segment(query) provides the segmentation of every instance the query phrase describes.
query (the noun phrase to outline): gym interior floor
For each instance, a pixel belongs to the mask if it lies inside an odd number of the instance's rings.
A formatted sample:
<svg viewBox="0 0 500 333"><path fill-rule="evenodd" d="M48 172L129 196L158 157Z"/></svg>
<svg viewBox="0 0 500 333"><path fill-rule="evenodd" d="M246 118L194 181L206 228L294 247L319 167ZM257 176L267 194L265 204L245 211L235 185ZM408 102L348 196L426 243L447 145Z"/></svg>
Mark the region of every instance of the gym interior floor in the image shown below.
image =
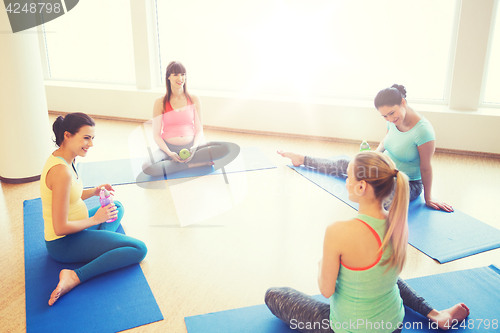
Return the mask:
<svg viewBox="0 0 500 333"><path fill-rule="evenodd" d="M186 332L184 317L264 303L264 292L271 286L289 286L309 294L318 294L317 277L317 265L320 258L325 227L332 222L353 217L355 211L286 166L290 161L275 153L279 148L313 156L326 157L345 154L352 156L359 150L359 144L316 139L233 132L205 128L206 141L227 141L236 143L241 147L258 147L278 168L228 175L228 185L221 174L193 179L161 181L142 186L136 184L115 186L116 198L124 204L126 212L122 223L127 234L144 241L148 247L148 254L141 266L165 319L162 321L131 329L136 332ZM437 153L432 160L434 174L433 197L448 203L454 207L498 229L500 225L497 212L500 184L500 159L496 157L443 153ZM3 291L0 300L0 327L6 332L21 332L26 330L23 231L23 201L39 197L39 182L16 185L0 183L0 279ZM97 119L96 138L86 158L78 161L89 162L128 158L130 154L130 136L142 123ZM495 264L500 267L500 248L444 264L440 264L412 247L408 245L408 261L401 275L404 279ZM195 214L202 215L202 221L186 226L180 226L196 219ZM51 125L56 116L50 115Z"/></svg>

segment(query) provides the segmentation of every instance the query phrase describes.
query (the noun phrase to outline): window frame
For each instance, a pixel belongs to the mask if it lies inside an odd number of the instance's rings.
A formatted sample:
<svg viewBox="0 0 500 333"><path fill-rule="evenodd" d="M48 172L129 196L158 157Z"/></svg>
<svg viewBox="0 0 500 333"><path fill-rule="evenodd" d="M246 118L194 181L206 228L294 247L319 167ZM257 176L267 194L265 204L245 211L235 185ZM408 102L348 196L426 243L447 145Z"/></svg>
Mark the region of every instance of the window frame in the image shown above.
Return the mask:
<svg viewBox="0 0 500 333"><path fill-rule="evenodd" d="M164 90L162 67L160 55L161 48L159 44L157 20L157 0L142 0L137 2L146 9L141 11L131 10L131 24L141 26L143 30L142 35L138 36L133 30L134 63L135 67L136 79L134 87L138 90L152 90L157 91ZM442 101L434 100L414 100L415 103L448 106L453 103L453 76L460 68L456 67L457 43L461 36L468 32L459 31L461 13L465 0L456 0L448 65L444 90L444 97ZM474 110L468 107L467 111L477 111L482 107L497 109L500 115L500 104L490 103L485 103L484 99L487 76L493 37L492 32L498 19L500 23L500 18L495 18L492 13L493 17L490 24L490 35L488 39L485 63L482 73L482 79L477 106ZM44 27L40 25L37 29L43 74L46 82L56 81L61 84L61 80L49 78L49 71L43 31ZM70 85L92 85L92 83L76 81L63 81ZM354 104L359 101L366 101L362 98L351 98L343 101L347 103L351 100ZM147 35L147 43L141 43L137 41L144 38L144 30ZM494 8L498 8L500 0L492 0ZM145 65L138 59L149 59L149 65ZM110 83L109 86L119 89L120 85ZM129 0L128 4L133 7L136 1ZM96 87L108 85L104 83L95 83ZM125 90L129 89L130 85L122 85ZM478 57L478 53L472 56ZM475 99L474 95L469 98Z"/></svg>

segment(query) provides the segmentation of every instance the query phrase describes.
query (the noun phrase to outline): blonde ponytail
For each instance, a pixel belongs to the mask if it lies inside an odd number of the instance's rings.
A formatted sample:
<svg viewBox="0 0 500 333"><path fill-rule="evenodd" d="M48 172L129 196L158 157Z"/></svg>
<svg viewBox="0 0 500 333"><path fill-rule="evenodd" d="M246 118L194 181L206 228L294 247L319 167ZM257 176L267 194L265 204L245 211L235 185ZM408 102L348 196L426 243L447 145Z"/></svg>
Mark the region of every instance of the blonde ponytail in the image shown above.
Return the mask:
<svg viewBox="0 0 500 333"><path fill-rule="evenodd" d="M387 270L395 267L400 273L405 263L408 238L408 226L407 222L409 199L409 183L407 175L396 169L395 164L389 157L379 152L368 151L357 154L354 160L355 176L358 181L363 180L370 184L373 188L375 196L381 202L392 193L394 186L396 187L394 197L388 215L386 222L386 232L379 251L382 252L387 249L390 244L392 248L392 255L380 264L388 266Z"/></svg>
<svg viewBox="0 0 500 333"><path fill-rule="evenodd" d="M409 199L409 188L408 177L403 172L397 172L396 187L395 193L386 222L386 233L381 246L381 250L385 250L390 242L392 246L392 255L385 261L381 264L389 264L388 268L396 267L400 273L405 263L408 238L408 226L407 222Z"/></svg>

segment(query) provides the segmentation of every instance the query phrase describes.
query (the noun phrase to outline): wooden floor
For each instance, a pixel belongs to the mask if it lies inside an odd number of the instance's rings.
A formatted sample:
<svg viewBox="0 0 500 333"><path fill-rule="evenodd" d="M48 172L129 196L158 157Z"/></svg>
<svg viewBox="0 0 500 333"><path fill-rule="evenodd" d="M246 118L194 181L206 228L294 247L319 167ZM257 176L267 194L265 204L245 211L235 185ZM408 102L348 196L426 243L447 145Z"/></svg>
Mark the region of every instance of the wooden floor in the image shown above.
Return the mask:
<svg viewBox="0 0 500 333"><path fill-rule="evenodd" d="M127 234L144 241L148 247L148 254L141 266L165 319L161 321L133 329L134 332L186 332L184 317L263 303L264 292L271 286L289 286L310 294L318 294L317 279L317 264L321 256L324 228L332 221L353 217L354 211L349 207L287 167L288 161L276 154L277 149L290 150L314 156L354 155L359 149L358 145L325 141L206 130L206 139L233 142L242 147L259 147L278 168L273 169L232 174L227 186L221 174L191 180L163 181L141 186L135 184L116 186L116 198L124 204L126 212L122 223ZM18 185L0 183L0 278L2 289L0 300L0 330L10 332L26 331L23 232L23 201L39 197L39 182ZM447 154L437 154L433 160L434 176L433 197L451 204L456 208L500 230L498 213L500 182L500 159ZM139 123L104 120L97 120L95 143L84 162L129 158L134 135L138 131ZM491 251L441 265L409 245L407 265L402 273L403 279L494 264L500 265L500 249ZM184 228L180 226L201 220Z"/></svg>

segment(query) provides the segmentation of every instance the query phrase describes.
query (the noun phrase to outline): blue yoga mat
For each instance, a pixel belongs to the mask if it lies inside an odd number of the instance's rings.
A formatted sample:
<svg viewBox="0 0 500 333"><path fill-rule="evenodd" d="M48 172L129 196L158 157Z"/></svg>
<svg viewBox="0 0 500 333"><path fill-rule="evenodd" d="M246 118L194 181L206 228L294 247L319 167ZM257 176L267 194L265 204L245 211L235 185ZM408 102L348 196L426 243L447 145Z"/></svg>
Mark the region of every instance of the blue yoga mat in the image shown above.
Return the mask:
<svg viewBox="0 0 500 333"><path fill-rule="evenodd" d="M59 299L51 308L48 304L49 297L59 282L59 273L61 269L74 269L79 267L83 264L62 264L52 259L47 252L44 239L44 227L41 198L24 201L24 233L25 267L26 319L27 332L117 332L161 320L163 317L139 264L133 265L97 276L76 287L70 292ZM87 206L92 207L98 204L97 196L86 201ZM121 226L119 232L123 232Z"/></svg>
<svg viewBox="0 0 500 333"><path fill-rule="evenodd" d="M498 310L500 306L500 270L496 267L492 266L435 275L406 280L406 282L430 303L435 309L446 309L458 303L464 302L471 310L469 317L461 325L457 324L449 331L458 332L496 332L500 331ZM256 332L263 333L293 333L297 331L290 328L270 312L265 304L188 317L184 319L188 333L252 333ZM403 332L437 332L427 318L405 307L405 315ZM328 303L328 299L316 294L315 299ZM489 329L485 328L485 323L489 323Z"/></svg>
<svg viewBox="0 0 500 333"><path fill-rule="evenodd" d="M409 229L409 243L416 248L430 257L442 263L448 262L465 257L500 247L500 230L486 224L464 213L457 210L451 213L435 210L425 205L423 193L420 197L410 202L408 219ZM358 204L349 200L347 191L345 187L345 179L326 175L318 172L314 169L302 166L298 167L289 166L303 176L353 208L358 210Z"/></svg>
<svg viewBox="0 0 500 333"><path fill-rule="evenodd" d="M92 187L106 183L117 185L156 181L168 179L176 179L218 174L259 170L273 168L277 168L258 147L245 147L240 150L239 156L226 165L223 160L215 161L215 165L188 169L168 175L168 177L160 176L150 176L143 173L142 170L143 158L114 160L84 163L78 163L77 169L82 178L83 184L85 188Z"/></svg>

